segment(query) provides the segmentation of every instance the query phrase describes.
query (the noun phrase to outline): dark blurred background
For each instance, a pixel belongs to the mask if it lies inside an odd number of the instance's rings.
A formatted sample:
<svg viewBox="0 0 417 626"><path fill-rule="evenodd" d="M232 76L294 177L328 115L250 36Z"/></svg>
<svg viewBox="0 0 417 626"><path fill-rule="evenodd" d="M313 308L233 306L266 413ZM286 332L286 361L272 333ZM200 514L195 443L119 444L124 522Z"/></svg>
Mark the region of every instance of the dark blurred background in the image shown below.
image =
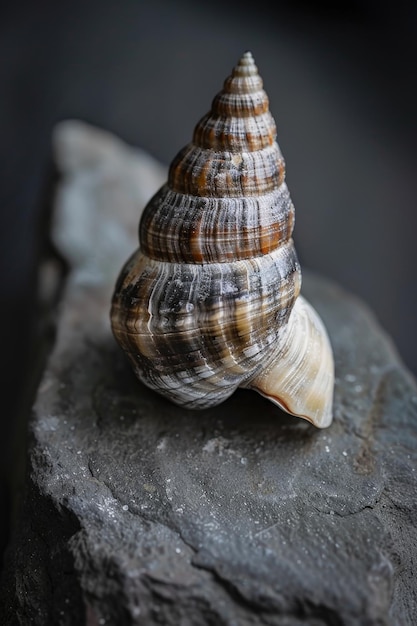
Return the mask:
<svg viewBox="0 0 417 626"><path fill-rule="evenodd" d="M409 369L417 373L415 268L417 264L416 217L417 180L416 173L417 117L416 75L417 47L417 14L415 6L402 0L384 5L374 0L330 2L321 1L227 2L108 0L2 2L0 12L0 239L2 394L0 507L4 529L0 538L5 542L11 492L19 486L12 481L22 440L42 357L40 338L43 331L37 294L37 270L47 235L44 195L50 163L50 134L58 119L78 118L110 130L167 163L190 138L195 123L208 109L213 97L244 50L251 49L260 70L278 128L278 140L287 163L287 181L297 210L295 241L302 265L324 274L366 301L393 339Z"/></svg>

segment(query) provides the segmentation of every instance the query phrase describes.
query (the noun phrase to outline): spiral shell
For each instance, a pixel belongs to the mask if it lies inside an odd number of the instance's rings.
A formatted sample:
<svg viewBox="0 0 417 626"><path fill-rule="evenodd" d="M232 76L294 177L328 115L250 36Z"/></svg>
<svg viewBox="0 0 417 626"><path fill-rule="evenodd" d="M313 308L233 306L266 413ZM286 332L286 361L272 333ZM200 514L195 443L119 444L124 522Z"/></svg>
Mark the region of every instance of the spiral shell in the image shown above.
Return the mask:
<svg viewBox="0 0 417 626"><path fill-rule="evenodd" d="M269 103L251 53L246 52L226 80L222 91L214 98L211 110L196 126L192 142L180 151L171 164L167 183L156 193L145 208L139 226L140 247L126 263L117 281L112 305L111 318L114 335L127 354L139 379L174 402L190 408L205 408L221 403L239 387L253 388L290 413L304 418L321 428L331 423L334 370L331 347L322 321L300 294L301 273L293 242L294 208L285 181L285 164L276 140L276 126L269 109Z"/></svg>

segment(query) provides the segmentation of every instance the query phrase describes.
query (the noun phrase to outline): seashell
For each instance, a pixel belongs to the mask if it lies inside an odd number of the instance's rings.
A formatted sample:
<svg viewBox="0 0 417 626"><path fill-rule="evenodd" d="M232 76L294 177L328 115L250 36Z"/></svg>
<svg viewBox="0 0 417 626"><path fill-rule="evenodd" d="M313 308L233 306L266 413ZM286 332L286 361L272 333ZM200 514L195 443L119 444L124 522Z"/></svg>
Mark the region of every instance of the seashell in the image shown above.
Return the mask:
<svg viewBox="0 0 417 626"><path fill-rule="evenodd" d="M285 181L285 163L276 140L276 129L262 81L250 52L246 52L226 80L223 88L213 101L211 111L200 120L195 129L192 142L180 151L171 164L167 183L157 192L144 209L139 226L140 247L125 264L118 279L113 298L111 316L113 333L128 356L139 379L174 402L189 408L203 409L223 402L239 387L254 389L289 413L301 417L322 428L331 424L334 375L333 355L327 333L318 315L300 294L301 272L293 242L294 208Z"/></svg>

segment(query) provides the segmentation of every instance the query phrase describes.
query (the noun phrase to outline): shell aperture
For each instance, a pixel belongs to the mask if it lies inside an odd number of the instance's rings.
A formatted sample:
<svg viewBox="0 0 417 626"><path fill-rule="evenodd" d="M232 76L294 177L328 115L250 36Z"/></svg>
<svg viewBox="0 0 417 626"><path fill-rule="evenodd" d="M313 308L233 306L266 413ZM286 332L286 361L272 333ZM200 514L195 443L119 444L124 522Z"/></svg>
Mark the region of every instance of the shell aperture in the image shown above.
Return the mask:
<svg viewBox="0 0 417 626"><path fill-rule="evenodd" d="M122 269L114 292L111 315L113 334L128 356L139 380L177 404L190 408L206 408L224 402L239 386L254 389L290 413L305 418L321 429L331 424L334 375L333 355L327 333L318 315L300 294L301 272L293 242L294 208L285 181L285 164L276 140L276 129L262 81L250 51L246 52L225 82L222 91L214 98L210 112L198 122L191 142L177 154L170 166L167 183L155 194L144 209L139 226L139 247Z"/></svg>

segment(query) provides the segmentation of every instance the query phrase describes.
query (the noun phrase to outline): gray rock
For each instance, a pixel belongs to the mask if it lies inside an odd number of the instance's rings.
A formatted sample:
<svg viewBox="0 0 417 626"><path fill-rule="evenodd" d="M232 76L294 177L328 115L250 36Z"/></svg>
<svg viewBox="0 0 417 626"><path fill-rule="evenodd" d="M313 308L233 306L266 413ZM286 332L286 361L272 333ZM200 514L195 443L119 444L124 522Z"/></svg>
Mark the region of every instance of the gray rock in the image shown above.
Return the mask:
<svg viewBox="0 0 417 626"><path fill-rule="evenodd" d="M96 130L71 122L58 127L57 158L63 174L57 196L54 238L73 266L60 307L56 341L40 386L30 424L26 497L5 568L2 587L2 624L69 625L267 625L292 626L417 624L417 592L414 578L417 556L417 386L397 356L395 348L364 304L324 279L304 271L303 292L325 320L334 349L336 364L334 424L324 431L285 413L252 391L240 390L221 406L200 412L184 410L169 403L138 382L110 333L109 300L120 264L101 264L97 259L125 260L136 243L136 228L141 198L120 192L130 177L120 166L120 149L126 160L150 160ZM91 220L115 220L115 215L91 217L95 197L103 191L103 170L116 190L120 223L127 225L109 245L106 224L97 225L94 250L88 254L89 243L80 251L76 224L70 222L75 245L66 237L62 226L81 201ZM72 151L79 173L67 170L68 138ZM119 204L127 196L130 209ZM145 175L142 192L148 194ZM97 149L102 140L108 149Z"/></svg>

